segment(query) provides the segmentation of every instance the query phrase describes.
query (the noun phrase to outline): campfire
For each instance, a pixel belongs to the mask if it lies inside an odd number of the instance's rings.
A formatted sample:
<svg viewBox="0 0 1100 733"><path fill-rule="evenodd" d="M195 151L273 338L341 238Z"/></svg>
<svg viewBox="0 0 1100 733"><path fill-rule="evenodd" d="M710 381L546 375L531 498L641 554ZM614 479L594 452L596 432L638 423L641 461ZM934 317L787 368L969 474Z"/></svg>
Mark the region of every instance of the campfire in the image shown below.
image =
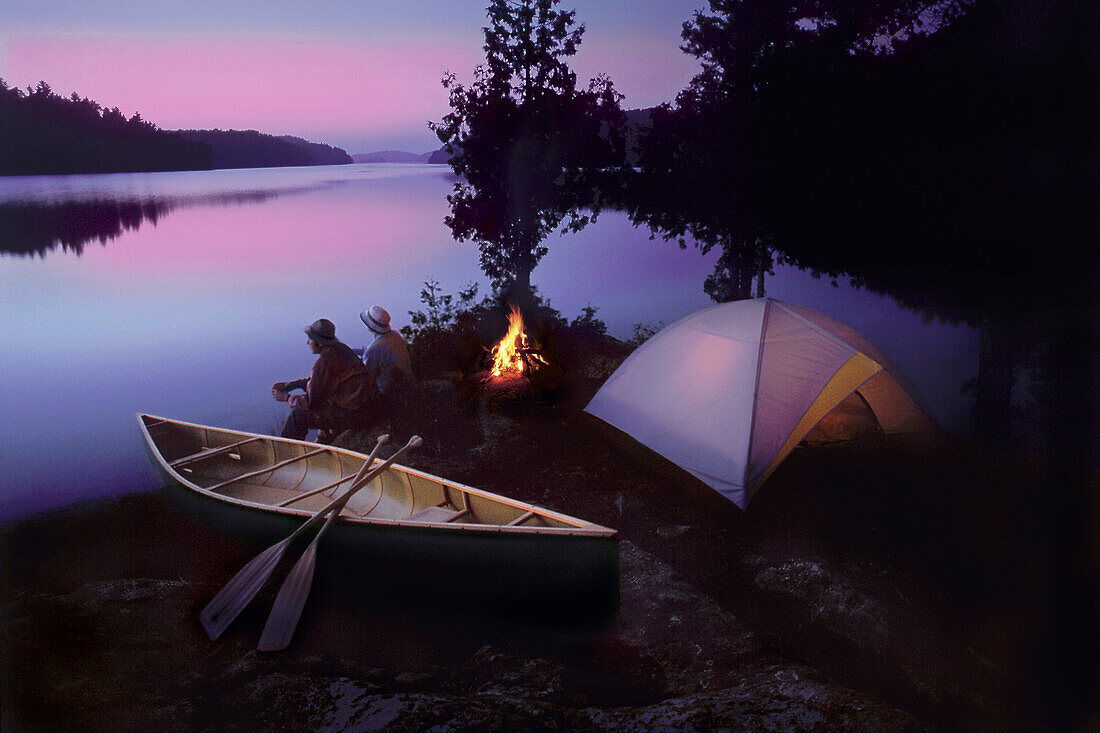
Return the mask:
<svg viewBox="0 0 1100 733"><path fill-rule="evenodd" d="M533 372L548 363L540 353L536 344L528 338L521 313L518 307L512 305L508 320L509 325L506 334L489 352L491 363L488 375L481 381L495 387L508 387L527 381Z"/></svg>

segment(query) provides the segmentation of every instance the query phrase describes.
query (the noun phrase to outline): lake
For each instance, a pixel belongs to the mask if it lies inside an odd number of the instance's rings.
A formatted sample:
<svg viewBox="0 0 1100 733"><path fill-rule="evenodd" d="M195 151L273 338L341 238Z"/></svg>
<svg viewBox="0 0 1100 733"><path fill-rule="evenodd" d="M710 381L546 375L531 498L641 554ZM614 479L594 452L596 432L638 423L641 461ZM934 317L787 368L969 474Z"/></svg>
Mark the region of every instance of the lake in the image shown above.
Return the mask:
<svg viewBox="0 0 1100 733"><path fill-rule="evenodd" d="M443 221L453 180L444 166L378 164L322 167L78 176L0 177L0 373L4 390L0 439L0 521L86 499L159 488L147 461L134 414L142 412L254 432L278 432L287 408L269 397L272 382L306 376L313 361L302 327L324 316L336 324L338 337L356 348L370 341L357 313L374 303L387 307L397 328L408 323L425 280L435 279L447 294L478 281L481 296L489 292L474 243L455 243ZM717 257L651 238L619 212L610 212L581 233L548 238L550 252L532 274L538 292L571 321L591 304L614 337L630 338L636 324L660 326L712 304L701 288ZM972 329L925 321L887 298L825 281L791 268L780 268L765 282L768 296L804 305L846 322L880 347L913 382L932 416L948 431L965 431L970 401L961 388L977 374L978 336Z"/></svg>

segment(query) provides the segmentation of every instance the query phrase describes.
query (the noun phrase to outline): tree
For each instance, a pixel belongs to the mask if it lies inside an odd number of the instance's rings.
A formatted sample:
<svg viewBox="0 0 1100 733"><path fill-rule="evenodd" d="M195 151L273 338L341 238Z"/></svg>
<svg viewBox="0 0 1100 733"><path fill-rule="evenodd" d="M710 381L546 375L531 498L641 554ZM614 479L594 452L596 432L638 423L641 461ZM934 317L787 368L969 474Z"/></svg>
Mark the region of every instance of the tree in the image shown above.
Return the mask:
<svg viewBox="0 0 1100 733"><path fill-rule="evenodd" d="M607 77L596 77L585 90L577 90L576 77L566 60L577 51L585 26L574 26L575 11L556 10L557 0L492 0L487 10L490 25L484 29L486 62L476 68L474 82L463 86L452 73L443 78L452 111L432 127L451 156L450 165L459 178L448 198L452 210L446 221L457 241L477 241L482 269L498 289L512 289L520 300L530 300L532 271L547 250L544 240L552 230L577 231L595 218L605 203L619 195L625 160L625 116L618 105L621 98Z"/></svg>
<svg viewBox="0 0 1100 733"><path fill-rule="evenodd" d="M683 27L684 51L700 59L701 70L672 103L654 110L650 128L640 139L640 172L633 180L629 209L633 220L684 246L689 233L704 253L717 246L723 250L715 269L703 287L717 301L750 297L753 277L771 270L777 234L762 212L778 205L788 215L798 202L761 184L776 180L777 133L789 121L776 116L774 100L795 91L799 94L821 77L850 68L856 59L890 53L894 41L920 33L927 26L945 23L960 12L961 2L930 3L922 0L797 0L780 4L770 0L710 0L709 12L697 12ZM781 247L777 256L789 260ZM813 117L801 121L812 127Z"/></svg>
<svg viewBox="0 0 1100 733"><path fill-rule="evenodd" d="M1096 97L1087 57L1073 36L1090 25L1064 6L1009 0L812 0L778 4L762 0L712 0L709 13L698 13L684 28L685 50L701 59L702 69L674 103L654 111L652 129L641 139L641 171L632 185L631 216L666 237L694 235L704 249L719 245L724 253L706 289L721 298L747 296L752 268L768 264L761 242L782 262L852 279L929 316L982 328L982 371L977 385L977 435L994 444L1008 442L1014 377L1041 353L1062 353L1061 363L1044 356L1041 381L1071 384L1081 380L1057 376L1069 364L1095 364L1095 353L1048 348L1055 332L1060 344L1082 344L1096 328L1095 253L1090 247L1068 254L1094 228L1084 192L1095 191L1095 168L1084 140L1088 138L1088 100ZM1065 395L1042 402L1045 415L1028 414L1030 424L1049 423L1049 445L1067 444L1053 424L1084 401ZM1095 421L1080 414L1069 423L1086 428Z"/></svg>
<svg viewBox="0 0 1100 733"><path fill-rule="evenodd" d="M666 235L717 232L733 266L756 239L764 237L779 258L802 267L855 277L858 282L926 315L966 322L982 330L974 434L997 458L1023 447L1048 480L1030 490L1044 539L1035 556L1053 559L1045 603L1053 613L1034 633L1042 646L1028 691L1030 707L1051 717L1036 728L1073 729L1087 719L1095 665L1081 642L1093 629L1079 629L1074 619L1095 617L1096 555L1087 538L1095 536L1095 466L1100 458L1097 396L1100 392L1100 276L1096 240L1096 56L1089 30L1097 26L1096 4L994 0L943 2L712 0L709 10L685 25L685 50L700 58L703 69L672 105L659 109L643 142L632 216ZM1031 376L1031 403L1015 411L1011 394L1023 369Z"/></svg>

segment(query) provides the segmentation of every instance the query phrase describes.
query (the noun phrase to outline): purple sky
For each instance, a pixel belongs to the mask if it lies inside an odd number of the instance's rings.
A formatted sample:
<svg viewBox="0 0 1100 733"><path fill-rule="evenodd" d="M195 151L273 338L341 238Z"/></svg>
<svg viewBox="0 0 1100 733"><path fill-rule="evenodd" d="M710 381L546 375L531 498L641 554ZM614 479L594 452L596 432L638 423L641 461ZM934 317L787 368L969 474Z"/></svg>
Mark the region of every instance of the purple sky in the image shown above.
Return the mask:
<svg viewBox="0 0 1100 733"><path fill-rule="evenodd" d="M415 0L403 3L369 0L124 0L81 2L70 0L5 0L0 3L0 75L10 86L25 87L44 79L58 94L76 93L131 115L136 112L165 129L186 128L254 129L273 134L292 134L345 148L350 154L391 149L425 152L439 146L426 121L440 119L448 110L446 94L439 81L450 70L469 82L474 66L483 60L484 3L477 0ZM577 20L588 27L580 51L572 63L582 84L598 73L610 74L629 109L670 101L698 69L698 62L679 50L681 23L707 4L704 0L577 0L558 7L577 10Z"/></svg>

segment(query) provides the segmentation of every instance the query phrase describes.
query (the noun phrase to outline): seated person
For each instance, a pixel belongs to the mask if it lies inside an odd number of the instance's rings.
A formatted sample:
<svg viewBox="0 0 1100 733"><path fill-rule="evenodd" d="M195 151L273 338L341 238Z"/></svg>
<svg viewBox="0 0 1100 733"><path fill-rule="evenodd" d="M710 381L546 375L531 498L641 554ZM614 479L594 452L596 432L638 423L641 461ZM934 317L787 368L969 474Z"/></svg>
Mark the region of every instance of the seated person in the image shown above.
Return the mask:
<svg viewBox="0 0 1100 733"><path fill-rule="evenodd" d="M374 335L374 339L370 345L362 351L363 363L375 380L379 391L385 399L390 400L414 381L407 344L401 334L390 327L390 314L382 307L376 305L360 313L361 320Z"/></svg>
<svg viewBox="0 0 1100 733"><path fill-rule="evenodd" d="M303 440L311 428L322 429L318 442L330 442L341 430L368 424L372 418L372 407L377 407L378 390L373 376L350 348L335 337L335 325L327 319L320 319L304 329L308 337L307 343L313 353L318 355L308 378L273 384L272 395L276 400L288 402L291 410L281 434L284 437ZM291 390L305 389L305 394L290 395Z"/></svg>

